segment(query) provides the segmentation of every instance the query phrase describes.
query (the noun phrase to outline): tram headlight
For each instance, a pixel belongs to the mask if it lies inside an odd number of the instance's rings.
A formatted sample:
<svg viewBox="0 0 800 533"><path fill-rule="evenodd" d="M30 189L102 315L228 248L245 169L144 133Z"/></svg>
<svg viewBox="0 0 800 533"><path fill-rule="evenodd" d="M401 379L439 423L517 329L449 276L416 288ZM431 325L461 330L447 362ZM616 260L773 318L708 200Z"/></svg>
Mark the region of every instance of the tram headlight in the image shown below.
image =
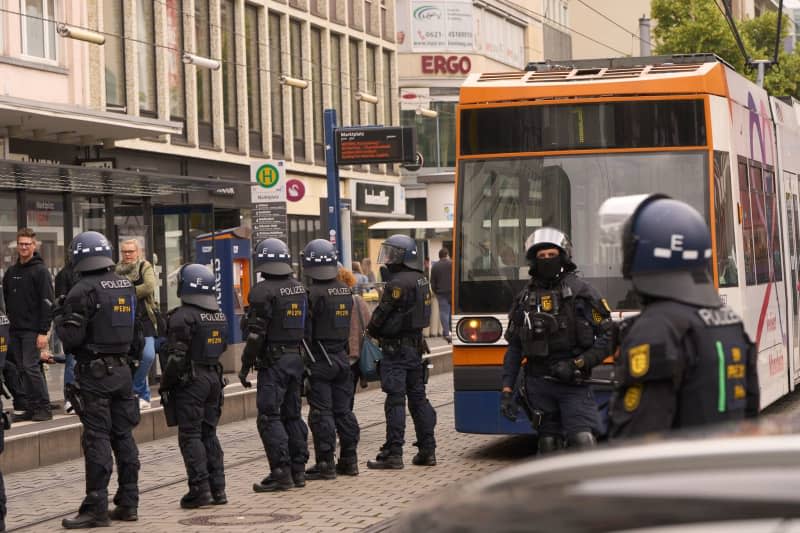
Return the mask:
<svg viewBox="0 0 800 533"><path fill-rule="evenodd" d="M456 332L460 340L465 343L494 343L502 336L502 325L495 317L472 317L460 319L456 327Z"/></svg>

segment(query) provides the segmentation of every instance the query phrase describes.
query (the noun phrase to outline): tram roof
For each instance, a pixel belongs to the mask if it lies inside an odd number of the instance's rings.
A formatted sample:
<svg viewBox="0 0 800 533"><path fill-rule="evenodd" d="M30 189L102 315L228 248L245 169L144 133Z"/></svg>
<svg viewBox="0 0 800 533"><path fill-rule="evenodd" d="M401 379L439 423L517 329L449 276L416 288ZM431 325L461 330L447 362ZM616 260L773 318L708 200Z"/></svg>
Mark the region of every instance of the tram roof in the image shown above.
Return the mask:
<svg viewBox="0 0 800 533"><path fill-rule="evenodd" d="M684 55L537 62L529 64L524 71L515 71L496 73L477 73L469 75L461 87L460 103L467 104L538 99L542 98L646 95L715 94L721 96L727 96L726 68L731 66L714 54L690 54Z"/></svg>

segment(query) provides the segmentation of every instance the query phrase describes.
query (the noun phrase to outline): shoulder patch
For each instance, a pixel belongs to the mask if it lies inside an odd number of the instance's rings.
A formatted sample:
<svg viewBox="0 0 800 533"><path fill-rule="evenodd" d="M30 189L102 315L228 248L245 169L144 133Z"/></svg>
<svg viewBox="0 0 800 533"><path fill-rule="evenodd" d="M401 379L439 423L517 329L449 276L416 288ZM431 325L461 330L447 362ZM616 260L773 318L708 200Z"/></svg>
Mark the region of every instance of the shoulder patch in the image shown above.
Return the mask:
<svg viewBox="0 0 800 533"><path fill-rule="evenodd" d="M391 297L396 300L400 299L402 295L402 289L399 287L393 287L391 293Z"/></svg>
<svg viewBox="0 0 800 533"><path fill-rule="evenodd" d="M648 372L650 365L650 344L642 344L633 347L628 350L629 372L630 376L636 378L644 376Z"/></svg>
<svg viewBox="0 0 800 533"><path fill-rule="evenodd" d="M603 317L596 309L592 308L592 317L593 321L596 325L603 321Z"/></svg>
<svg viewBox="0 0 800 533"><path fill-rule="evenodd" d="M639 406L642 394L643 384L634 384L627 389L623 398L623 404L625 411L632 412L636 410Z"/></svg>

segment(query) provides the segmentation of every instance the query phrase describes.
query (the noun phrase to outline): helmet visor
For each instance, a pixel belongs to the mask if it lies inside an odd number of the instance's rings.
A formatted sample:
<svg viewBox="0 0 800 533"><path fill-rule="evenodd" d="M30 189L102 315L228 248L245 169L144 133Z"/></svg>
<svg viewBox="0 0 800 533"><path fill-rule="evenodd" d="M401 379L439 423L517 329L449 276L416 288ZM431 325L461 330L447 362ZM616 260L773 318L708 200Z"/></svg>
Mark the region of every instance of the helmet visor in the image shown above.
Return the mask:
<svg viewBox="0 0 800 533"><path fill-rule="evenodd" d="M404 259L405 253L404 249L389 245L384 243L381 246L379 253L377 263L389 265L393 264L402 264Z"/></svg>

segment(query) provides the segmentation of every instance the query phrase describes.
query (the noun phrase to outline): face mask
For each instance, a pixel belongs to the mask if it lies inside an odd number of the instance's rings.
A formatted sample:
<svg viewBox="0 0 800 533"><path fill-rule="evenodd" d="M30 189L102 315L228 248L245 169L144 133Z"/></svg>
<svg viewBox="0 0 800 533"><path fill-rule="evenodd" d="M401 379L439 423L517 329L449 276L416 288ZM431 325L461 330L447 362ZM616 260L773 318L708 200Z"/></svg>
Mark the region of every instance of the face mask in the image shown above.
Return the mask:
<svg viewBox="0 0 800 533"><path fill-rule="evenodd" d="M561 256L551 258L543 259L536 258L536 276L543 280L553 280L561 273L562 265Z"/></svg>

